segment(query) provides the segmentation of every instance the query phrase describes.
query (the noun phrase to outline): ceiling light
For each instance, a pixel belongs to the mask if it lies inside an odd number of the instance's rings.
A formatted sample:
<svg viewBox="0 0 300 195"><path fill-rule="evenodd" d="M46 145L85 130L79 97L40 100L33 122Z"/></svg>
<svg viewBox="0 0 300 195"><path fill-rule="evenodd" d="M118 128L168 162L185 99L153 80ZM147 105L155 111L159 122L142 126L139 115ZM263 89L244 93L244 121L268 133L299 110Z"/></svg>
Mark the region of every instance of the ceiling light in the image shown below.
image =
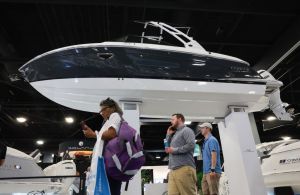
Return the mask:
<svg viewBox="0 0 300 195"><path fill-rule="evenodd" d="M161 159L161 157L160 156L156 156L156 159Z"/></svg>
<svg viewBox="0 0 300 195"><path fill-rule="evenodd" d="M287 136L283 136L285 137L281 137L282 139L286 141L291 139L291 137Z"/></svg>
<svg viewBox="0 0 300 195"><path fill-rule="evenodd" d="M193 122L191 121L185 121L185 123L183 124L189 125Z"/></svg>
<svg viewBox="0 0 300 195"><path fill-rule="evenodd" d="M203 63L194 63L191 65L196 66L205 66L207 64Z"/></svg>
<svg viewBox="0 0 300 195"><path fill-rule="evenodd" d="M206 85L207 83L208 82L201 81L197 83L199 86Z"/></svg>
<svg viewBox="0 0 300 195"><path fill-rule="evenodd" d="M250 91L247 93L252 94L256 94L256 92L254 91Z"/></svg>
<svg viewBox="0 0 300 195"><path fill-rule="evenodd" d="M65 122L70 124L74 122L74 118L72 117L65 117Z"/></svg>
<svg viewBox="0 0 300 195"><path fill-rule="evenodd" d="M44 141L42 140L37 140L36 143L38 145L43 145L44 143Z"/></svg>
<svg viewBox="0 0 300 195"><path fill-rule="evenodd" d="M17 117L16 119L19 123L23 123L27 121L28 120L24 117Z"/></svg>
<svg viewBox="0 0 300 195"><path fill-rule="evenodd" d="M272 116L270 116L266 119L269 121L273 121L276 120L276 117Z"/></svg>

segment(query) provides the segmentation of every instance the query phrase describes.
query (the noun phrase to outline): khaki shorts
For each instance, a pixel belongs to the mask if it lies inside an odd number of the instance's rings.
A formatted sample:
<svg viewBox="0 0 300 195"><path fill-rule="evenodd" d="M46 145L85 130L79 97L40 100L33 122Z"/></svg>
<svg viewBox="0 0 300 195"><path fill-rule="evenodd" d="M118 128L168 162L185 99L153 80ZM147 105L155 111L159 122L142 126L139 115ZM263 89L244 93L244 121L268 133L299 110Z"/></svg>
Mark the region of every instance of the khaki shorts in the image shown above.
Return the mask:
<svg viewBox="0 0 300 195"><path fill-rule="evenodd" d="M203 195L218 195L219 181L221 176L220 174L216 174L215 178L213 179L212 180L209 174L204 174L202 180L202 191Z"/></svg>
<svg viewBox="0 0 300 195"><path fill-rule="evenodd" d="M196 175L196 170L192 167L188 166L184 166L175 170L171 170L169 174L168 187L168 195L196 195L196 188L197 190L196 183L197 180Z"/></svg>

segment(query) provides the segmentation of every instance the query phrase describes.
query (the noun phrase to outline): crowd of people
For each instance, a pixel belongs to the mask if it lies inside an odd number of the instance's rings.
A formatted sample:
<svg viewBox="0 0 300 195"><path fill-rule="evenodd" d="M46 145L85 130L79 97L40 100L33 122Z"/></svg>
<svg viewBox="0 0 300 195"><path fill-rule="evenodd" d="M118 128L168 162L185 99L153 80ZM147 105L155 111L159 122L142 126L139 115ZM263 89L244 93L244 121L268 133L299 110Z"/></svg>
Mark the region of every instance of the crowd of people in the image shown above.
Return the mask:
<svg viewBox="0 0 300 195"><path fill-rule="evenodd" d="M171 125L167 131L165 147L165 151L169 156L169 167L170 171L168 177L168 195L197 195L197 186L196 163L194 158L195 138L195 132L190 128L185 125L185 117L181 113L172 114L171 121ZM218 195L218 190L219 180L222 172L220 160L220 146L217 139L212 134L213 126L209 123L204 123L199 126L199 130L204 137L204 141L202 145L203 171L203 176L201 184L202 188L202 193L205 195ZM104 144L118 136L118 133L122 119L123 113L119 105L113 99L107 98L100 103L100 113L104 120L101 130L102 136L101 138ZM111 178L108 174L108 179L111 195L120 195L122 182ZM91 138L97 138L95 131L85 124L82 124L83 132L86 137ZM6 146L0 143L0 167L4 162L6 150Z"/></svg>
<svg viewBox="0 0 300 195"><path fill-rule="evenodd" d="M195 132L190 128L185 125L185 118L183 114L177 113L172 115L171 120L171 126L168 128L166 138L167 144L164 151L169 154L169 168L170 170L168 178L168 195L197 195L197 186L196 163L194 157L195 139ZM222 172L220 158L220 146L217 139L212 134L213 126L209 123L204 123L199 126L199 130L204 137L204 141L202 145L203 169L203 176L201 184L203 195L217 195L218 193L219 180ZM118 103L109 98L100 102L100 113L104 119L104 122L100 131L103 131L102 140L106 142L116 137L122 120L123 113ZM108 176L108 179L110 187L111 195L120 195L121 182L113 179ZM85 124L83 128L84 135L89 138L96 138L96 135L94 131Z"/></svg>
<svg viewBox="0 0 300 195"><path fill-rule="evenodd" d="M168 128L166 137L167 143L165 150L169 155L169 168L170 170L168 178L168 195L197 195L197 183L196 166L194 157L195 139L195 131L185 125L185 117L179 113L171 115L171 126ZM203 176L201 184L202 188L202 193L205 195L217 195L218 193L219 180L222 172L220 158L220 146L217 139L212 134L213 126L209 123L204 123L199 126L199 130L204 137L204 141L202 145L203 171ZM118 132L122 119L123 112L117 102L109 98L100 102L100 113L104 119L104 122L100 131L103 131L102 139L106 142L118 136ZM108 176L108 179L110 186L111 195L120 195L121 186L121 182L113 179ZM85 124L83 127L83 132L86 137L92 138L96 138L96 135L94 131Z"/></svg>

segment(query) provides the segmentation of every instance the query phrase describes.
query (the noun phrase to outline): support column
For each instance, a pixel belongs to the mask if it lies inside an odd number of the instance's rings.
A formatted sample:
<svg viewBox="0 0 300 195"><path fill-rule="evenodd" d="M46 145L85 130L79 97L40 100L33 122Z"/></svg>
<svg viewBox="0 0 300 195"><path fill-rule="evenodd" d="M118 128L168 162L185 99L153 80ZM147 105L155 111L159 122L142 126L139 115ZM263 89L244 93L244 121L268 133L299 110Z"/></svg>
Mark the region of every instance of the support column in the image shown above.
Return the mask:
<svg viewBox="0 0 300 195"><path fill-rule="evenodd" d="M123 117L129 124L131 126L137 130L140 134L140 119L139 106L140 102L133 102L127 101L129 102L123 101L122 100L121 108L122 106L123 113ZM124 195L142 195L141 172L140 170L129 183L128 189L129 190L125 191L125 183L123 182L121 190L121 194Z"/></svg>
<svg viewBox="0 0 300 195"><path fill-rule="evenodd" d="M219 130L222 146L224 157L224 161L225 172L228 179L230 195L265 195L267 194L264 183L261 169L259 160L257 154L250 121L248 113L241 108L237 113L235 109L232 109L232 112L225 118L225 122L218 123Z"/></svg>
<svg viewBox="0 0 300 195"><path fill-rule="evenodd" d="M262 143L261 142L258 131L254 115L253 113L249 113L248 116L249 114L249 118L251 126L253 136L255 143L255 145Z"/></svg>

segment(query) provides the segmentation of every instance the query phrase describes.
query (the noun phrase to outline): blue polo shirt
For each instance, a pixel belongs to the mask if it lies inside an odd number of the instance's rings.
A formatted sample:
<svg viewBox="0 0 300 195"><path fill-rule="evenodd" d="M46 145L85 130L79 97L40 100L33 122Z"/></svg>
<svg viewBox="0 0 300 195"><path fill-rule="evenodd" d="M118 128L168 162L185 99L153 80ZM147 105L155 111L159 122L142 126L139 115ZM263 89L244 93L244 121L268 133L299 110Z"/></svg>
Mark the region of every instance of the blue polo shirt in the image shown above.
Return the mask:
<svg viewBox="0 0 300 195"><path fill-rule="evenodd" d="M217 154L217 160L215 170L215 172L221 174L222 172L220 158L220 147L218 141L215 137L210 134L208 138L204 141L202 149L203 165L203 173L206 174L210 173L211 167L211 152L215 151Z"/></svg>

